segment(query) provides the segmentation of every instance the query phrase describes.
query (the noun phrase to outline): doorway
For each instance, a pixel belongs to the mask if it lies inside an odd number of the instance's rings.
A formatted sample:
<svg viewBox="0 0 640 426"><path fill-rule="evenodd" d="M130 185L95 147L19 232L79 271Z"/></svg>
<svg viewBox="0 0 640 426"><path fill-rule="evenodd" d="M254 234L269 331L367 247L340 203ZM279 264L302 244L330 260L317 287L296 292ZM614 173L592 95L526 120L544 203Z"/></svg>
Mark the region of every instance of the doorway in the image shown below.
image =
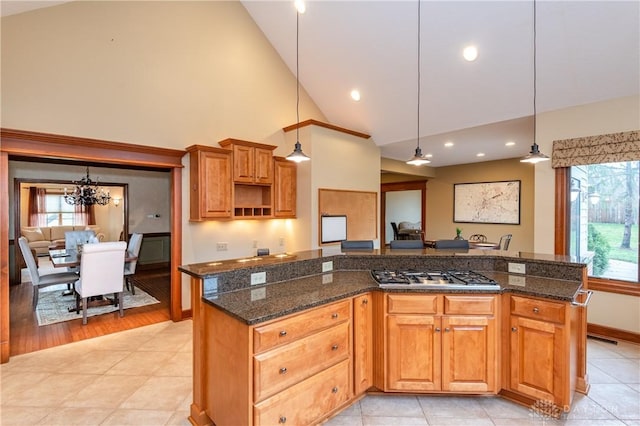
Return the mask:
<svg viewBox="0 0 640 426"><path fill-rule="evenodd" d="M381 216L380 229L381 241L387 242L388 240L393 239L393 232L391 224L395 217L395 212L403 211L409 212L406 221L410 217L419 217L420 227L422 235L425 235L426 227L426 186L427 180L387 183L381 184ZM405 206L404 203L410 203L410 206Z"/></svg>

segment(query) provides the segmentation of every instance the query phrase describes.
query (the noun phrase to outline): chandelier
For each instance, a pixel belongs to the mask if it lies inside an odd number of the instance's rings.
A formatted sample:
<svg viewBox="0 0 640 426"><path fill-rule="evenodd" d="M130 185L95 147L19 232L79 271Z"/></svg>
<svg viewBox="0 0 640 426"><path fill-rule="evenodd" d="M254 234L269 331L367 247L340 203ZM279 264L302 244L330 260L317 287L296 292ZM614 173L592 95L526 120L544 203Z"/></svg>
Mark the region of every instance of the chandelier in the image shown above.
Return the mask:
<svg viewBox="0 0 640 426"><path fill-rule="evenodd" d="M96 204L100 205L104 205L108 204L111 198L109 192L103 189L98 187L98 182L90 179L89 174L89 168L87 167L86 172L86 176L81 179L82 180L72 182L77 186L72 193L68 193L67 188L65 188L64 201L71 205L83 205L87 206Z"/></svg>

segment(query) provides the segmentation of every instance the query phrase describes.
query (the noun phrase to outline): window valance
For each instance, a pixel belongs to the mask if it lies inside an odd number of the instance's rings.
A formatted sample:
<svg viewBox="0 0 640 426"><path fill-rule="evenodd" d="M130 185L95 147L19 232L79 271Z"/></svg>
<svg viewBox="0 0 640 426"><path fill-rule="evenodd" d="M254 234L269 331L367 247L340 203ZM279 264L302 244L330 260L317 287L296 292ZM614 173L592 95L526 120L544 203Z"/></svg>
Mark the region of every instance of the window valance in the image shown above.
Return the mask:
<svg viewBox="0 0 640 426"><path fill-rule="evenodd" d="M630 161L640 161L640 130L623 132L578 138L553 141L552 168L569 167L579 165L583 165Z"/></svg>

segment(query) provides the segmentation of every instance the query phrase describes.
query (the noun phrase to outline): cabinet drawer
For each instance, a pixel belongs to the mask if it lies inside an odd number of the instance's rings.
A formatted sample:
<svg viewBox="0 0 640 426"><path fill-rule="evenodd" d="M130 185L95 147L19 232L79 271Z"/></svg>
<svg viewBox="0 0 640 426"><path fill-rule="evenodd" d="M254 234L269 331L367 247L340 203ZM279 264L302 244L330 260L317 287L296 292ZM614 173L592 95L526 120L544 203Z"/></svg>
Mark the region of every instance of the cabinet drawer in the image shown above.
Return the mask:
<svg viewBox="0 0 640 426"><path fill-rule="evenodd" d="M254 401L260 401L340 361L349 357L349 322L344 322L331 328L327 329L264 353L259 354L254 357Z"/></svg>
<svg viewBox="0 0 640 426"><path fill-rule="evenodd" d="M254 426L269 426L281 424L288 425L309 425L319 420L325 415L346 402L350 397L349 361L345 360L293 386L254 406Z"/></svg>
<svg viewBox="0 0 640 426"><path fill-rule="evenodd" d="M444 295L444 314L467 315L493 315L495 312L495 296L456 296Z"/></svg>
<svg viewBox="0 0 640 426"><path fill-rule="evenodd" d="M511 314L534 319L538 319L548 321L559 323L564 323L565 319L565 303L538 300L516 296L511 296Z"/></svg>
<svg viewBox="0 0 640 426"><path fill-rule="evenodd" d="M440 297L436 295L397 294L388 294L388 314L434 314L438 313L438 302Z"/></svg>
<svg viewBox="0 0 640 426"><path fill-rule="evenodd" d="M314 309L308 312L262 326L254 328L253 334L254 344L254 353L258 353L295 340L336 324L345 320L350 319L350 298L333 304Z"/></svg>

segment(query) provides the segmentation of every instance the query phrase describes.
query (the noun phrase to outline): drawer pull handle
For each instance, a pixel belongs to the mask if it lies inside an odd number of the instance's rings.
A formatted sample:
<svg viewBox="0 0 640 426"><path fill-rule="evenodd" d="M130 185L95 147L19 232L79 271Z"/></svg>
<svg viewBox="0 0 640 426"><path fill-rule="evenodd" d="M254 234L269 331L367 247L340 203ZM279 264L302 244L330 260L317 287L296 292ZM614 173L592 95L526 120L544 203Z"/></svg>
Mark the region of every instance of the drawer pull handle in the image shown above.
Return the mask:
<svg viewBox="0 0 640 426"><path fill-rule="evenodd" d="M332 393L334 393L334 394L338 392L338 387L333 387L332 389Z"/></svg>
<svg viewBox="0 0 640 426"><path fill-rule="evenodd" d="M333 344L331 348L334 352L335 351L340 347L336 344L335 344L334 345Z"/></svg>
<svg viewBox="0 0 640 426"><path fill-rule="evenodd" d="M287 369L286 367L282 367L281 369L280 367L279 373L281 374L285 374L287 373Z"/></svg>
<svg viewBox="0 0 640 426"><path fill-rule="evenodd" d="M363 299L362 302L362 304L368 304L368 299Z"/></svg>
<svg viewBox="0 0 640 426"><path fill-rule="evenodd" d="M534 307L533 310L534 313L539 313L539 309L538 307Z"/></svg>
<svg viewBox="0 0 640 426"><path fill-rule="evenodd" d="M285 330L283 330L279 332L279 335L283 337L287 335L287 331Z"/></svg>
<svg viewBox="0 0 640 426"><path fill-rule="evenodd" d="M436 327L435 330L435 332L439 332L442 330L438 327Z"/></svg>
<svg viewBox="0 0 640 426"><path fill-rule="evenodd" d="M282 424L286 423L287 419L285 416L281 416L279 419L279 423Z"/></svg>
<svg viewBox="0 0 640 426"><path fill-rule="evenodd" d="M511 330L512 332L516 332L517 331L517 327L512 327Z"/></svg>
<svg viewBox="0 0 640 426"><path fill-rule="evenodd" d="M331 319L336 319L338 318L338 314L337 313L333 313L331 317L333 318Z"/></svg>

